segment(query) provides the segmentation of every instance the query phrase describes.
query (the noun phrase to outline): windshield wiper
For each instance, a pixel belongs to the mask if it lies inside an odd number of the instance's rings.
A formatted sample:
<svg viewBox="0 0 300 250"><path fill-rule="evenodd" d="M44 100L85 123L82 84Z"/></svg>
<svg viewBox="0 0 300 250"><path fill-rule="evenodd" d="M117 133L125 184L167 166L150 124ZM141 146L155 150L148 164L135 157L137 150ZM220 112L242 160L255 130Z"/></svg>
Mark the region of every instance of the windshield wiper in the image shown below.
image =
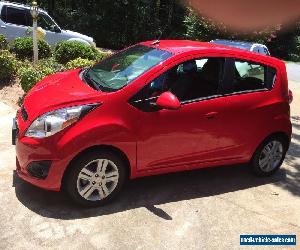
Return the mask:
<svg viewBox="0 0 300 250"><path fill-rule="evenodd" d="M93 86L99 90L106 92L111 92L115 90L115 89L112 88L107 85L99 79L99 81L94 80L93 78L89 76L89 72L93 70L92 69L91 67L87 69L84 73L84 77L93 84ZM98 76L97 78L99 78Z"/></svg>
<svg viewBox="0 0 300 250"><path fill-rule="evenodd" d="M101 90L101 89L98 83L94 81L90 76L89 78L88 72L89 72L91 68L88 68L84 70L83 74L83 78L87 84L99 91Z"/></svg>

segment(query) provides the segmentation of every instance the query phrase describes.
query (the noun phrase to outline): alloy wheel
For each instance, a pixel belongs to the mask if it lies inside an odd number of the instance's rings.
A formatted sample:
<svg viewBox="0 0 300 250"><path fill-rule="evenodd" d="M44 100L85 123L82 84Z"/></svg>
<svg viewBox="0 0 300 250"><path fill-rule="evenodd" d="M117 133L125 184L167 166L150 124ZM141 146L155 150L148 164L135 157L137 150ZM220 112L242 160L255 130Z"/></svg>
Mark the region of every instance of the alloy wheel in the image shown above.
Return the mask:
<svg viewBox="0 0 300 250"><path fill-rule="evenodd" d="M259 165L260 169L264 172L270 172L272 171L280 165L284 154L283 150L283 146L281 142L276 140L272 140L274 141L271 141L263 148L259 157Z"/></svg>
<svg viewBox="0 0 300 250"><path fill-rule="evenodd" d="M79 194L85 199L91 201L97 201L102 200L107 197L113 192L117 185L119 180L119 172L117 166L111 161L107 159L97 159L90 162L83 167L78 176L77 181L77 189Z"/></svg>

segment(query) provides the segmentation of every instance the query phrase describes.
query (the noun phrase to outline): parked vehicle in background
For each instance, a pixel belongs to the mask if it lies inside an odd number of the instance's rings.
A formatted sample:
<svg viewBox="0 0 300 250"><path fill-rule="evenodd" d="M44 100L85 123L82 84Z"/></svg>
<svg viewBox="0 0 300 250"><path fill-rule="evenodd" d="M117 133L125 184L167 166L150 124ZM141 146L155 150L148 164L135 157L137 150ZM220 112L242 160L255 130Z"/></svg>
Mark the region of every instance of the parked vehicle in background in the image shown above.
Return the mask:
<svg viewBox="0 0 300 250"><path fill-rule="evenodd" d="M60 73L45 78L34 87L25 98L22 107L18 110L13 129L13 144L16 144L17 164L17 173L23 179L42 188L57 191L64 187L72 199L81 204L89 206L101 205L110 200L119 192L126 180L146 176L193 169L244 163L249 163L254 173L260 176L268 176L274 174L282 164L290 143L292 130L289 104L293 94L289 92L285 63L275 58L216 44L187 41L165 40L144 42L119 52L89 68ZM242 76L235 66L239 63L247 63L250 71Z"/></svg>
<svg viewBox="0 0 300 250"><path fill-rule="evenodd" d="M242 49L248 50L249 51L254 52L265 55L270 55L270 53L268 49L265 45L257 43L246 42L242 41L235 41L227 40L215 39L217 40L212 40L211 43L219 44L223 45L237 48Z"/></svg>
<svg viewBox="0 0 300 250"><path fill-rule="evenodd" d="M32 17L30 11L30 7L25 5L3 1L0 1L0 34L2 34L6 37L8 41L12 41L18 37L24 37L32 35ZM39 9L40 13L38 19L38 26L45 30L46 32L45 40L51 45L54 45L59 42L65 40L73 41L77 41L94 46L95 44L93 38L87 36L76 32L61 29L58 25L48 13L42 9Z"/></svg>

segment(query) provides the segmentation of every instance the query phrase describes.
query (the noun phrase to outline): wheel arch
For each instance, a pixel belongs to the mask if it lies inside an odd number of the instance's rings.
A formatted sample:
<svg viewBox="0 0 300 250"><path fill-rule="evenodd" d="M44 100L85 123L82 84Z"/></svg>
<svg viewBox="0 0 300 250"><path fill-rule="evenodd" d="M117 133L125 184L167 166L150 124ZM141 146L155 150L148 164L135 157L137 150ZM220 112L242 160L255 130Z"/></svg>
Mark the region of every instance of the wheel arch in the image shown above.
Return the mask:
<svg viewBox="0 0 300 250"><path fill-rule="evenodd" d="M264 139L264 141L272 137L281 137L285 141L287 145L286 145L288 149L290 142L291 138L290 137L288 134L282 131L277 131L279 132L275 132L271 134Z"/></svg>
<svg viewBox="0 0 300 250"><path fill-rule="evenodd" d="M276 131L278 132L274 132L265 137L256 147L252 153L252 157L251 158L252 160L257 150L264 142L270 138L275 137L279 137L283 139L286 143L287 150L288 150L290 143L291 138L286 132L280 131Z"/></svg>
<svg viewBox="0 0 300 250"><path fill-rule="evenodd" d="M83 150L76 155L69 163L64 171L61 183L61 187L64 188L64 186L65 180L68 174L71 170L72 169L71 166L73 162L74 162L84 154L91 152L100 152L107 151L112 152L117 155L123 160L124 160L126 168L126 174L127 174L126 178L129 179L131 174L131 167L130 162L127 156L123 151L116 147L111 145L94 145Z"/></svg>

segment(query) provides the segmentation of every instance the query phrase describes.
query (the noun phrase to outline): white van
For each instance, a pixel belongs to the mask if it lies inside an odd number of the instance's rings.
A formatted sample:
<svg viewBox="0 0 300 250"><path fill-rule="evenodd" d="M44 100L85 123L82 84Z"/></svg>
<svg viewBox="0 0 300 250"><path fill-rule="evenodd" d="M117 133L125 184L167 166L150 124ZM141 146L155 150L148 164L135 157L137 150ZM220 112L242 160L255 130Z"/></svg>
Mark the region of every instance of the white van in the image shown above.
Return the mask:
<svg viewBox="0 0 300 250"><path fill-rule="evenodd" d="M2 34L6 37L8 41L12 41L18 37L27 37L32 35L32 17L30 11L30 6L14 3L4 1L0 1L0 34ZM94 46L95 44L93 38L87 36L76 32L61 29L55 21L49 15L45 10L39 9L38 26L45 30L46 32L45 40L51 45L54 45L59 42L65 40L73 41L77 41Z"/></svg>

